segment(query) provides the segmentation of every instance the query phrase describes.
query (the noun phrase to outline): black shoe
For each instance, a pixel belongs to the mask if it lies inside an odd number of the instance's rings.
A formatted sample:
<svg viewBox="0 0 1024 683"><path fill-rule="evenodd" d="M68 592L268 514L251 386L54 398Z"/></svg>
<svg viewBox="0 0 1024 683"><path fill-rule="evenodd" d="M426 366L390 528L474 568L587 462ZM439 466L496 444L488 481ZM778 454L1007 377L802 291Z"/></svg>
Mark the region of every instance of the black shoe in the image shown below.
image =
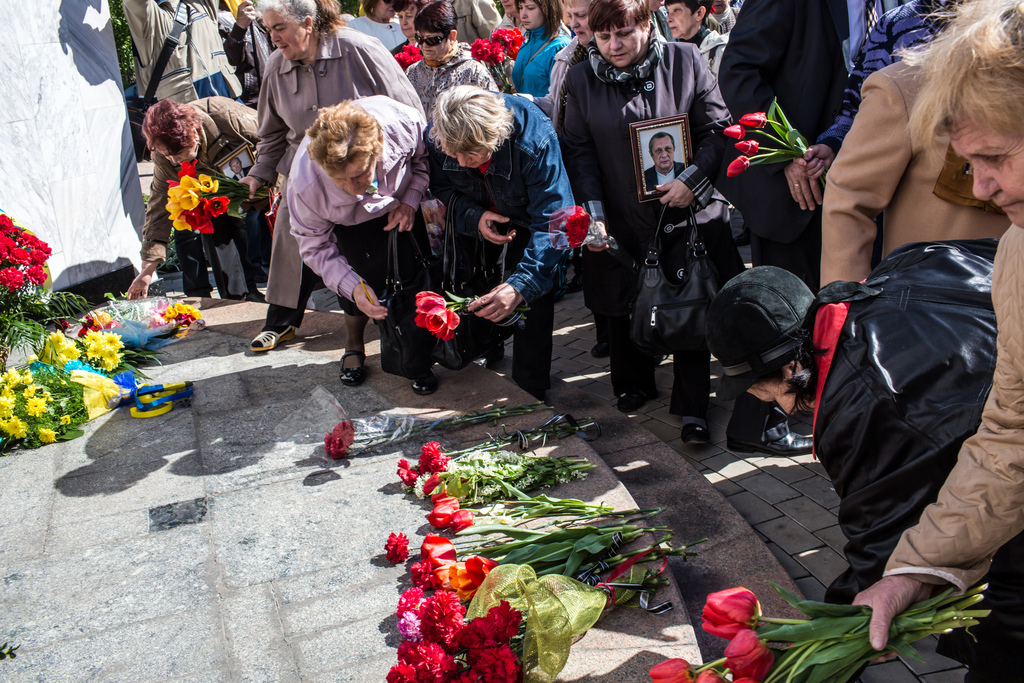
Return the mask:
<svg viewBox="0 0 1024 683"><path fill-rule="evenodd" d="M808 454L812 452L812 437L797 434L790 432L780 439L765 443L757 443L741 441L737 439L727 438L727 446L729 450L745 452L759 452L777 456L787 456Z"/></svg>
<svg viewBox="0 0 1024 683"><path fill-rule="evenodd" d="M427 372L429 373L413 381L412 386L414 393L421 395L428 395L434 393L438 386L438 381L432 372Z"/></svg>
<svg viewBox="0 0 1024 683"><path fill-rule="evenodd" d="M740 232L733 238L734 246L746 246L751 244L751 238L749 228L745 225Z"/></svg>
<svg viewBox="0 0 1024 683"><path fill-rule="evenodd" d="M647 402L648 398L643 392L627 392L619 396L617 403L618 410L624 413L630 413L634 412Z"/></svg>
<svg viewBox="0 0 1024 683"><path fill-rule="evenodd" d="M681 440L684 444L704 444L710 442L710 434L708 428L694 423L686 424L682 427L680 436Z"/></svg>
<svg viewBox="0 0 1024 683"><path fill-rule="evenodd" d="M249 302L262 303L266 303L265 295L257 290L249 292L243 297L244 301Z"/></svg>
<svg viewBox="0 0 1024 683"><path fill-rule="evenodd" d="M608 342L599 342L591 349L590 354L596 358L607 358L610 354L610 346Z"/></svg>
<svg viewBox="0 0 1024 683"><path fill-rule="evenodd" d="M490 368L504 359L505 355L505 349L504 342L501 343L489 351L484 355L485 367Z"/></svg>
<svg viewBox="0 0 1024 683"><path fill-rule="evenodd" d="M365 380L367 375L364 364L365 362L365 353L358 351L348 351L341 357L340 381L347 386L357 386L362 384ZM355 356L359 357L361 361L360 365L354 368L346 368L344 365L346 357Z"/></svg>

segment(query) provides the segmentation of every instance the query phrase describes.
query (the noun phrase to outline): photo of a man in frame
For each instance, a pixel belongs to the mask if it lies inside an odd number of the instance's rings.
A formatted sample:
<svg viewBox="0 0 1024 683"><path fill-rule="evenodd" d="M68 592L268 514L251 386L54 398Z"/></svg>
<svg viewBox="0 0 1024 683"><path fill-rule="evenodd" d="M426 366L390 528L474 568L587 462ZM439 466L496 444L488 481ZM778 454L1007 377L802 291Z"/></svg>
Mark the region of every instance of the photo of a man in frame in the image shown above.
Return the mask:
<svg viewBox="0 0 1024 683"><path fill-rule="evenodd" d="M674 136L668 132L663 130L653 133L648 142L648 150L654 163L644 171L646 191L654 191L657 186L670 184L685 168L686 164L674 160L677 142Z"/></svg>

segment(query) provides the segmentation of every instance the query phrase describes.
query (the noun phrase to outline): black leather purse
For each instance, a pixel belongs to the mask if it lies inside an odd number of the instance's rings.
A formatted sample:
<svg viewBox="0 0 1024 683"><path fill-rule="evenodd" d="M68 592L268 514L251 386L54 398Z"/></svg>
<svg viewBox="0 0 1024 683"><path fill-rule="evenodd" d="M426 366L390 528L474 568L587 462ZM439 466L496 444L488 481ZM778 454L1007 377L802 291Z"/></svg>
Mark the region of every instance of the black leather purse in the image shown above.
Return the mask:
<svg viewBox="0 0 1024 683"><path fill-rule="evenodd" d="M677 273L678 283L672 281L664 274L661 262L661 219L638 275L637 290L631 309L631 339L641 350L652 355L659 355L706 348L706 318L708 306L721 287L717 270L708 255L696 221L696 217L691 206L688 217L689 231L685 248L685 265Z"/></svg>
<svg viewBox="0 0 1024 683"><path fill-rule="evenodd" d="M388 260L385 295L379 302L387 308L388 314L384 319L375 321L379 329L381 340L381 366L385 372L415 380L424 374L431 364L429 353L436 339L429 331L416 325L416 293L432 290L431 268L419 244L411 233L400 233L393 229L388 236ZM406 234L414 246L421 267L413 278L406 282L402 280L398 266L398 238Z"/></svg>
<svg viewBox="0 0 1024 683"><path fill-rule="evenodd" d="M447 210L443 261L442 290L464 298L484 295L500 282L501 276L500 267L487 267L485 245L474 239L470 241L456 233L453 218L458 197L453 197ZM485 355L513 334L514 328L510 326L503 327L469 312L462 312L460 316L460 324L454 331L454 337L447 341L438 339L433 348L432 358L440 365L448 369L459 370Z"/></svg>

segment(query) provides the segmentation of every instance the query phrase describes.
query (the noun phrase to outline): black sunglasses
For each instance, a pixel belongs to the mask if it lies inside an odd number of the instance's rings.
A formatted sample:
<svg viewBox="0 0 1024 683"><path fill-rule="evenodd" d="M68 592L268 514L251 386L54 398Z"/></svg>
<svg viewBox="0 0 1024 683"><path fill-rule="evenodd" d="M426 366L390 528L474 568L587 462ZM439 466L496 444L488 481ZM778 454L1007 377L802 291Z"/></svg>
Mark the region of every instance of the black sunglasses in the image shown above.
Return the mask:
<svg viewBox="0 0 1024 683"><path fill-rule="evenodd" d="M421 44L430 47L436 46L445 40L446 36L443 35L439 36L421 36L420 34L416 33L414 37L417 44Z"/></svg>

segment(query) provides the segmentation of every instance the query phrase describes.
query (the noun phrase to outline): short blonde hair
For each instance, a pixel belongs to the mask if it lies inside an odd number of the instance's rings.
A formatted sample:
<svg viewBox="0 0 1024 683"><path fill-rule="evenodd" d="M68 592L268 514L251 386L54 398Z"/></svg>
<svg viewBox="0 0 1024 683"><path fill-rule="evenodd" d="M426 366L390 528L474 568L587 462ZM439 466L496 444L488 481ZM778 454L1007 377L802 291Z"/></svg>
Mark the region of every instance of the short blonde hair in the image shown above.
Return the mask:
<svg viewBox="0 0 1024 683"><path fill-rule="evenodd" d="M492 152L502 145L513 131L513 113L506 105L501 95L475 86L463 85L454 87L441 93L436 101L432 117L431 140L449 156L486 149Z"/></svg>
<svg viewBox="0 0 1024 683"><path fill-rule="evenodd" d="M311 159L323 168L328 175L335 175L344 171L350 163L359 168L365 168L383 155L383 130L376 119L352 101L346 101L321 110L315 122L306 132L310 139L308 153Z"/></svg>
<svg viewBox="0 0 1024 683"><path fill-rule="evenodd" d="M968 0L961 5L944 30L929 45L904 53L904 61L920 68L924 82L911 115L911 130L924 141L948 133L967 120L999 133L1017 136L1024 135L1024 3L1019 0Z"/></svg>

